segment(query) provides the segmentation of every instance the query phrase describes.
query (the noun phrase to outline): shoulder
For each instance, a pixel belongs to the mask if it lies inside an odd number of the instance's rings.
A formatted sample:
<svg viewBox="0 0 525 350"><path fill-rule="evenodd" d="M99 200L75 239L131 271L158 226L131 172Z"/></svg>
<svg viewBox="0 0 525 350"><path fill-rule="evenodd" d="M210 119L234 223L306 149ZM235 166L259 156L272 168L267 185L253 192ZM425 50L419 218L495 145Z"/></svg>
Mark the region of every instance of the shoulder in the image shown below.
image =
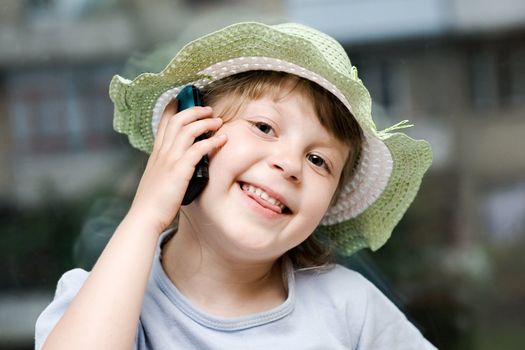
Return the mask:
<svg viewBox="0 0 525 350"><path fill-rule="evenodd" d="M84 283L90 273L80 268L77 268L72 270L68 271L62 275L57 284L53 300L49 306L44 310L43 314L44 314L51 309L67 304L74 298Z"/></svg>
<svg viewBox="0 0 525 350"><path fill-rule="evenodd" d="M80 268L76 268L68 271L62 275L58 282L55 294L55 298L60 295L66 294L74 291L76 294L87 278L89 274L88 272Z"/></svg>
<svg viewBox="0 0 525 350"><path fill-rule="evenodd" d="M345 325L350 332L350 339L358 339L361 330L369 315L370 309L370 304L379 304L391 306L388 300L375 286L359 273L349 269L340 265L335 265L327 269L297 270L295 274L297 299L302 300L306 303L310 303L314 302L315 308L331 314L331 317L336 317L341 323Z"/></svg>
<svg viewBox="0 0 525 350"><path fill-rule="evenodd" d="M308 297L336 306L340 310L353 315L353 318L365 319L375 310L377 310L385 315L404 318L404 316L397 306L372 283L359 273L349 269L340 265L334 265L333 267L323 270L299 270L295 273L297 294L309 293Z"/></svg>
<svg viewBox="0 0 525 350"><path fill-rule="evenodd" d="M53 301L50 306L56 303L69 302L78 292L83 285L89 274L88 272L84 270L79 268L75 268L64 273L59 280L57 284Z"/></svg>
<svg viewBox="0 0 525 350"><path fill-rule="evenodd" d="M52 301L42 312L36 321L35 330L35 349L40 349L48 335L65 311L80 289L89 275L87 271L77 268L64 273L58 282L54 297Z"/></svg>
<svg viewBox="0 0 525 350"><path fill-rule="evenodd" d="M339 265L335 265L326 269L318 269L296 270L295 275L296 294L298 300L304 300L308 303L315 301L316 307L328 310L337 310L335 314L340 316L339 317L349 323L348 315L352 315L351 320L353 327L359 328L359 325L366 316L368 302L371 294L380 293L377 288L359 273Z"/></svg>
<svg viewBox="0 0 525 350"><path fill-rule="evenodd" d="M331 310L330 315L337 318L348 327L349 337L356 340L360 347L375 349L435 349L432 345L426 341L414 325L409 322L405 316L378 288L359 273L339 265L336 265L329 270L296 270L295 275L298 299L302 299L311 304L315 304L319 307L327 310Z"/></svg>
<svg viewBox="0 0 525 350"><path fill-rule="evenodd" d="M349 294L353 299L356 297L365 298L367 293L377 288L359 273L337 264L325 269L312 269L296 270L295 273L296 284L299 289L306 287L312 288L318 293L322 293L327 296L348 298Z"/></svg>

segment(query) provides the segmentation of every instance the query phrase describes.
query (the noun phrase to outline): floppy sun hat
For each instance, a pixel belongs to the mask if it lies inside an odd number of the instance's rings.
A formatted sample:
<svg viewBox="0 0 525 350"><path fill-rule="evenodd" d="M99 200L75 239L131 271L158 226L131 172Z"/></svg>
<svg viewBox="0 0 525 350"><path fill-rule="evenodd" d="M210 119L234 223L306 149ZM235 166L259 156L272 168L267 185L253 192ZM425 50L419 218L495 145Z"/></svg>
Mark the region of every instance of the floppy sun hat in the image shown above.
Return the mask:
<svg viewBox="0 0 525 350"><path fill-rule="evenodd" d="M185 85L193 84L200 88L222 78L246 71L265 70L285 72L299 76L319 84L338 98L349 110L361 127L364 137L362 148L354 176L347 181L334 205L330 207L315 232L329 238L343 255L349 255L359 249L366 247L376 250L384 244L416 195L424 173L431 164L432 156L430 145L426 141L413 139L396 130L409 126L404 122L378 132L371 115L371 98L342 46L331 37L307 26L291 23L270 26L253 22L235 24L197 39L184 46L165 68L158 73L142 73L131 81L116 74L110 85L110 96L115 105L114 118L114 130L128 135L131 145L150 154L163 110Z"/></svg>

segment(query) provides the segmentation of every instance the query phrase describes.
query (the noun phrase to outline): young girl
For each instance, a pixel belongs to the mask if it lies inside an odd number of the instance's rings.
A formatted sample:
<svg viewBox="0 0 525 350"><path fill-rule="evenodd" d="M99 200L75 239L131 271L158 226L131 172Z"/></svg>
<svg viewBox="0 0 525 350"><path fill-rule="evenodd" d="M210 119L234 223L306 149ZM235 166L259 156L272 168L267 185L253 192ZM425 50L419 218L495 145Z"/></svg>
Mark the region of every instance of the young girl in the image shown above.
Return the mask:
<svg viewBox="0 0 525 350"><path fill-rule="evenodd" d="M115 129L128 135L132 145L151 154L129 211L91 271L71 270L60 279L54 300L39 317L36 326L36 349L430 349L434 348L387 298L359 274L330 262L331 252L348 255L363 247L377 249L386 241L415 195L432 157L429 145L392 131L400 125L378 133L371 118L371 99L342 47L335 40L313 29L295 24L268 26L257 23L240 23L188 43L159 74L145 73L131 81L115 76L110 87L110 95L115 104ZM180 206L197 164L204 155L209 155L209 181L201 194L191 204ZM177 113L176 95L189 83L202 89L207 107L193 107ZM195 137L209 132L211 137L194 143Z"/></svg>

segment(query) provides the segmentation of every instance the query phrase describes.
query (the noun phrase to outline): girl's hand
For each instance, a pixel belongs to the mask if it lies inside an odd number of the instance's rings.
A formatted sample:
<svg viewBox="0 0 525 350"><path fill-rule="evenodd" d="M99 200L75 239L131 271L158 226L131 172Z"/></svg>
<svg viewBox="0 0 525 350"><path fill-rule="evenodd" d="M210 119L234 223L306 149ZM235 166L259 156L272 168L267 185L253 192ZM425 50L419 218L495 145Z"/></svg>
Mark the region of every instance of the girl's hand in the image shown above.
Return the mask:
<svg viewBox="0 0 525 350"><path fill-rule="evenodd" d="M220 147L226 142L226 136L217 134L207 139L194 143L195 138L206 132L218 130L222 124L222 118L212 118L212 107L194 107L176 113L176 100L168 104L161 119L153 148L142 177L128 215L133 215L146 221L159 234L170 225L178 211L196 165L203 156Z"/></svg>

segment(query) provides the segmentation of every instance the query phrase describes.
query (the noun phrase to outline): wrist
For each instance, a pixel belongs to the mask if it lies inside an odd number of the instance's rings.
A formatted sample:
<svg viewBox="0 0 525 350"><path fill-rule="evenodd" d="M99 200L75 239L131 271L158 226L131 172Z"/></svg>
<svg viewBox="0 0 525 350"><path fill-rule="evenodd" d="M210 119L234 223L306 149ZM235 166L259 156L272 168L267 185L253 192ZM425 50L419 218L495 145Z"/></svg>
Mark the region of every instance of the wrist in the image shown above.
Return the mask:
<svg viewBox="0 0 525 350"><path fill-rule="evenodd" d="M156 221L152 219L144 213L137 212L131 208L126 215L122 221L120 225L127 228L145 235L149 235L157 237L163 232L165 228L160 224Z"/></svg>

